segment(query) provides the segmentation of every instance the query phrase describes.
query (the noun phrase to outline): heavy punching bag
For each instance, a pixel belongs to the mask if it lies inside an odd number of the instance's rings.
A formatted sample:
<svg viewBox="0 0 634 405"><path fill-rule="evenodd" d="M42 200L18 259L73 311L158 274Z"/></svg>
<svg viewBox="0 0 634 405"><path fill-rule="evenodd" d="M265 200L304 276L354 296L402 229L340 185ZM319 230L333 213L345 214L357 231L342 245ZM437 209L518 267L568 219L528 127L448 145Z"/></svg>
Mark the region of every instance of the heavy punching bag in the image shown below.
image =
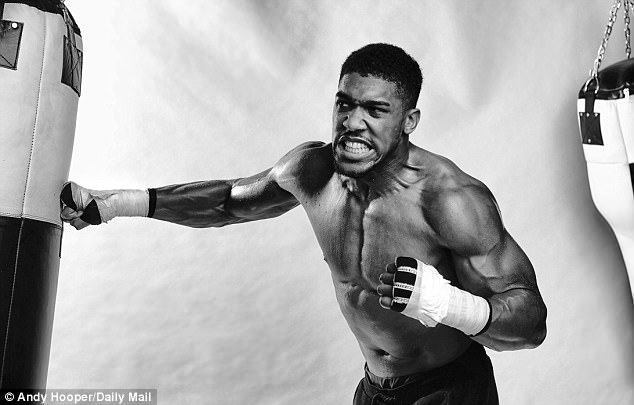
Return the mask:
<svg viewBox="0 0 634 405"><path fill-rule="evenodd" d="M622 253L629 278L631 290L634 294L634 99L634 59L630 59L630 15L634 6L634 0L615 0L611 8L609 21L589 78L579 91L577 103L578 115L584 154L586 159L589 183L593 200L597 208L614 231ZM624 10L626 46L626 59L599 70L606 47L621 4Z"/></svg>
<svg viewBox="0 0 634 405"><path fill-rule="evenodd" d="M0 1L0 389L18 388L43 389L46 384L61 246L62 224L60 220L59 193L68 176L73 143L78 102L81 89L82 43L78 27L61 0L31 0L27 1Z"/></svg>

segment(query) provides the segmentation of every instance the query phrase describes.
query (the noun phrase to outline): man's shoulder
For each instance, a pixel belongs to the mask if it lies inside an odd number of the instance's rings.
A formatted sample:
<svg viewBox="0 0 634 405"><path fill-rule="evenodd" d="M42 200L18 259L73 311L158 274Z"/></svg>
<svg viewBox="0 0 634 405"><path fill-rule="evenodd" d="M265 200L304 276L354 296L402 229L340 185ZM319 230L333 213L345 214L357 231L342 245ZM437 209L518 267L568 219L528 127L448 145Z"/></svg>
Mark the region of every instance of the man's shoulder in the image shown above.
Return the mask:
<svg viewBox="0 0 634 405"><path fill-rule="evenodd" d="M439 155L434 155L431 169L423 191L423 204L427 219L432 226L448 244L459 245L480 245L489 246L495 244L503 229L498 206L492 193L484 183L461 170L456 164L447 158Z"/></svg>
<svg viewBox="0 0 634 405"><path fill-rule="evenodd" d="M316 171L320 172L333 166L333 157L330 145L320 141L309 141L301 144L292 149L281 158L276 165L276 169L288 174L299 175Z"/></svg>
<svg viewBox="0 0 634 405"><path fill-rule="evenodd" d="M322 141L307 141L300 144L289 151L283 158L290 159L288 160L296 159L308 156L315 156L323 154L326 152L330 152L330 156L332 154L331 150L330 145Z"/></svg>
<svg viewBox="0 0 634 405"><path fill-rule="evenodd" d="M483 197L486 199L492 196L489 190L483 182L463 171L460 167L447 157L418 148L413 165L420 168L424 182L424 186L423 190L426 196L431 202L444 204L457 199L473 197Z"/></svg>
<svg viewBox="0 0 634 405"><path fill-rule="evenodd" d="M278 182L282 186L291 184L296 187L317 186L330 177L334 171L334 163L331 145L320 141L309 141L301 144L292 149L282 157L274 167L273 170Z"/></svg>

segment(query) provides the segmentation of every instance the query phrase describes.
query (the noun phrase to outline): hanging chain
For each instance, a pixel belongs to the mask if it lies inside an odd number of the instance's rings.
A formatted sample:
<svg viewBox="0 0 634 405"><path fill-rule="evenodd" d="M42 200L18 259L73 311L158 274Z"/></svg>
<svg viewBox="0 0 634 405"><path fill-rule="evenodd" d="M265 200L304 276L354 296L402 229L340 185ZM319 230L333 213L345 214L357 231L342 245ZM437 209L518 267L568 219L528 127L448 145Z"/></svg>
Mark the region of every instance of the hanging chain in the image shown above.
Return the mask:
<svg viewBox="0 0 634 405"><path fill-rule="evenodd" d="M621 5L621 0L615 0L611 8L610 13L610 17L605 31L604 36L597 54L597 58L595 59L592 71L590 73L593 78L597 78L599 68L602 62L605 52L607 45L608 40L613 28L614 24L616 20L617 12ZM627 2L631 0L625 0Z"/></svg>

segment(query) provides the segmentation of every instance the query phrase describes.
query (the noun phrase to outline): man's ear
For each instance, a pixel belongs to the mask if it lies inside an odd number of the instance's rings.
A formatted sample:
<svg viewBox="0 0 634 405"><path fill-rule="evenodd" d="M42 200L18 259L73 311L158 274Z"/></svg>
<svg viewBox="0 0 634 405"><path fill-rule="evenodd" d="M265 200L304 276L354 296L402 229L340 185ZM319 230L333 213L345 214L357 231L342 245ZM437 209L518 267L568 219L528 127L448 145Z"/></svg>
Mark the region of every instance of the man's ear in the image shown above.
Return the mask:
<svg viewBox="0 0 634 405"><path fill-rule="evenodd" d="M416 108L408 110L405 114L404 121L404 125L403 132L407 135L411 134L416 128L419 122L420 118L420 110Z"/></svg>

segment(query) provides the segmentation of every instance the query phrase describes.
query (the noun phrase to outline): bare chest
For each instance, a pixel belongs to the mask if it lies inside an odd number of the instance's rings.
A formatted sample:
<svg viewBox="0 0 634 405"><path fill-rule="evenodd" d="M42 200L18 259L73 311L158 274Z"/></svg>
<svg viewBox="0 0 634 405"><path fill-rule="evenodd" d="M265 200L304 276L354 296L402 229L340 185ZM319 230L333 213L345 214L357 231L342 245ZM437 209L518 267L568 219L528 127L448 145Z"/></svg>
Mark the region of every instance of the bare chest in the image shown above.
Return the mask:
<svg viewBox="0 0 634 405"><path fill-rule="evenodd" d="M378 283L378 275L384 271L385 266L399 256L410 256L435 266L444 260L446 253L439 245L435 233L425 219L424 209L421 205L418 191L414 189L407 189L383 196L361 195L346 189L338 183L328 185L318 197L304 206L335 282L344 283L352 283L366 289L374 289Z"/></svg>

